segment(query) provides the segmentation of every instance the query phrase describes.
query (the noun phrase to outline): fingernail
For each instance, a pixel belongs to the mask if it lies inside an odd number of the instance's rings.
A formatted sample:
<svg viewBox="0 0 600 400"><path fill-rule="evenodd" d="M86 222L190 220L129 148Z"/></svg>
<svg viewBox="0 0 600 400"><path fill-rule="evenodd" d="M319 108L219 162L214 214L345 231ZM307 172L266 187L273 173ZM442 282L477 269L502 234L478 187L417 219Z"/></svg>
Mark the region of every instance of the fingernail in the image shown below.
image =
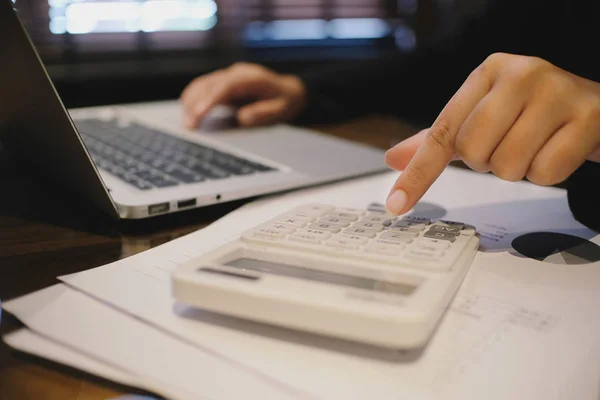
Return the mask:
<svg viewBox="0 0 600 400"><path fill-rule="evenodd" d="M386 201L386 208L389 213L395 215L399 215L405 206L407 201L407 194L403 190L399 189L389 195Z"/></svg>

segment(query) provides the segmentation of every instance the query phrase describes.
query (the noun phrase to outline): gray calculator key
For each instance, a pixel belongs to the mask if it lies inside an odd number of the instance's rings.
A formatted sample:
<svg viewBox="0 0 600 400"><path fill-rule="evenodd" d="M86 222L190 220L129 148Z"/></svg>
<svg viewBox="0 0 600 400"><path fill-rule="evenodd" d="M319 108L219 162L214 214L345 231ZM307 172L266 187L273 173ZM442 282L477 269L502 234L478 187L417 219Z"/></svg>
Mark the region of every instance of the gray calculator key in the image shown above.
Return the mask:
<svg viewBox="0 0 600 400"><path fill-rule="evenodd" d="M449 240L447 241L454 242L456 239L457 235L452 233L439 232L428 230L429 231L425 232L423 236L428 238L444 240Z"/></svg>
<svg viewBox="0 0 600 400"><path fill-rule="evenodd" d="M461 222L452 221L444 220L438 220L437 223L447 226L460 227L458 228L463 229L465 228L465 224Z"/></svg>
<svg viewBox="0 0 600 400"><path fill-rule="evenodd" d="M413 236L417 236L422 230L419 226L419 228L411 227L405 227L390 225L392 226L386 227L386 231L392 232L409 234Z"/></svg>
<svg viewBox="0 0 600 400"><path fill-rule="evenodd" d="M426 222L422 222L412 221L403 219L397 221L393 223L390 227L411 228L417 229L421 231L425 229L426 228L428 224Z"/></svg>
<svg viewBox="0 0 600 400"><path fill-rule="evenodd" d="M461 227L459 226L452 226L433 224L429 229L429 231L441 232L458 235L461 231Z"/></svg>
<svg viewBox="0 0 600 400"><path fill-rule="evenodd" d="M425 224L427 225L431 223L431 219L430 218L414 216L406 216L402 218L402 220L411 222L419 224Z"/></svg>

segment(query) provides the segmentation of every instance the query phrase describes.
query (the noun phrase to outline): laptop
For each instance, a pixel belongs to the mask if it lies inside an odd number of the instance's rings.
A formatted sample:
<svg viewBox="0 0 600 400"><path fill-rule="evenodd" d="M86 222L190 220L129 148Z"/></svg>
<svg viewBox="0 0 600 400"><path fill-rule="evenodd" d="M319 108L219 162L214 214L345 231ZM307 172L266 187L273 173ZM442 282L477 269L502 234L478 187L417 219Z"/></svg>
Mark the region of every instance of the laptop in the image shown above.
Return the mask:
<svg viewBox="0 0 600 400"><path fill-rule="evenodd" d="M245 129L235 127L218 131L204 130L190 131L182 127L180 106L177 100L69 109L65 108L35 48L21 22L12 0L0 0L0 52L3 60L0 64L0 140L8 151L35 167L41 176L62 186L69 193L91 202L116 219L141 219L226 202L355 177L387 170L381 150L287 124Z"/></svg>

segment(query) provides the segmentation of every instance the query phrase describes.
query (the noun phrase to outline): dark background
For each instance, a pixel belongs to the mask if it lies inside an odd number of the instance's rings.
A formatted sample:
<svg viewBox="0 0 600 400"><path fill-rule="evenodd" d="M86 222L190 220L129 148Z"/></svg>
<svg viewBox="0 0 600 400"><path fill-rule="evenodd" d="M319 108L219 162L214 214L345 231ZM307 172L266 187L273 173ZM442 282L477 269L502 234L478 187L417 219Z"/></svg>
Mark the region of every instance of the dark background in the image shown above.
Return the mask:
<svg viewBox="0 0 600 400"><path fill-rule="evenodd" d="M450 41L465 19L477 14L486 0L191 0L194 5L211 17L196 17L188 11L169 17L166 12L156 14L171 26L151 32L141 30L139 21L128 16L127 7L149 1L86 0L77 2L72 0L16 0L17 9L67 107L73 107L177 98L187 83L196 76L224 67L236 61L257 62L281 72L299 72L331 64L369 58L382 59L397 52L409 52L436 41ZM173 11L187 0L155 0L152 4ZM342 35L331 27L342 26Z"/></svg>

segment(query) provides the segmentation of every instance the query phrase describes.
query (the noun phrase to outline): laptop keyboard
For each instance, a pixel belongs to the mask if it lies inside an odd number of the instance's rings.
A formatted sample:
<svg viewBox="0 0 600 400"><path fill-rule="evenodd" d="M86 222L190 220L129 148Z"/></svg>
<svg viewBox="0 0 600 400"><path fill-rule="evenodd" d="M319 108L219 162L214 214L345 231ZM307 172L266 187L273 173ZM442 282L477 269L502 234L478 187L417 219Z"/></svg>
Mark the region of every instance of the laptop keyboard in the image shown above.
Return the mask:
<svg viewBox="0 0 600 400"><path fill-rule="evenodd" d="M97 167L118 177L141 190L146 190L227 178L233 176L247 175L275 170L268 166L253 162L213 148L190 142L138 124L131 124L127 126L119 126L116 121L108 121L96 119L74 121Z"/></svg>

